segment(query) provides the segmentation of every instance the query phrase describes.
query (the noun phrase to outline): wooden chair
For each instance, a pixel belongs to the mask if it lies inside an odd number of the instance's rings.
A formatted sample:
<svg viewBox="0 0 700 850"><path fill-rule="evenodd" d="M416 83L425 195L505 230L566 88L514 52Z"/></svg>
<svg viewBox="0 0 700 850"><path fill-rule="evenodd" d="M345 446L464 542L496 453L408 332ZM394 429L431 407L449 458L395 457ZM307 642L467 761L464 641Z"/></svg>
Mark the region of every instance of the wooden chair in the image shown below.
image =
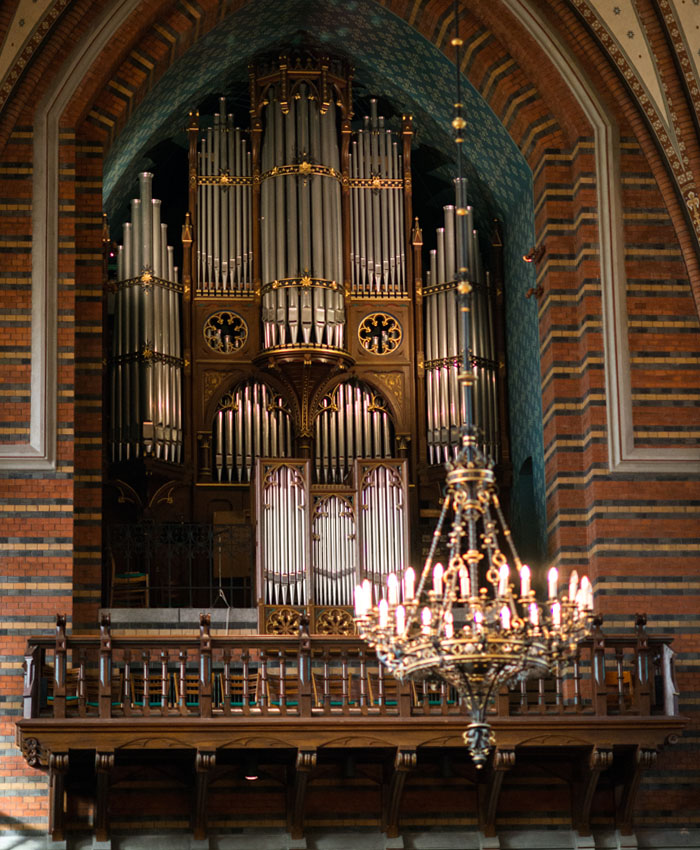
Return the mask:
<svg viewBox="0 0 700 850"><path fill-rule="evenodd" d="M399 681L389 674L380 674L378 670L367 670L367 676L368 694L369 706L376 706L381 705L390 706L394 706L398 705L399 688Z"/></svg>
<svg viewBox="0 0 700 850"><path fill-rule="evenodd" d="M312 672L312 685L314 706L323 707L328 695L331 707L337 707L345 705L347 700L347 705L357 705L359 701L356 683L351 672L347 672L347 691L345 696L343 689L343 677L340 671L331 671L326 679L322 673Z"/></svg>
<svg viewBox="0 0 700 850"><path fill-rule="evenodd" d="M163 684L161 673L155 671L148 677L148 704L150 708L162 708L163 698ZM131 670L130 687L131 707L144 707L144 679L143 672ZM165 684L165 704L169 709L176 704L176 692L173 674L168 673L166 677Z"/></svg>
<svg viewBox="0 0 700 850"><path fill-rule="evenodd" d="M605 672L605 682L607 690L607 701L608 713L614 713L628 710L632 707L634 692L632 674L630 670L622 670L622 687L620 690L618 672L614 670Z"/></svg>
<svg viewBox="0 0 700 850"><path fill-rule="evenodd" d="M229 678L229 691L231 707L241 708L244 704L246 687L245 677L242 673L230 673ZM261 678L259 670L250 670L248 674L247 689L247 701L249 706L257 705L261 691ZM225 686L225 680L223 672L216 675L217 683L215 687L216 694L215 705L220 708L224 704Z"/></svg>
<svg viewBox="0 0 700 850"><path fill-rule="evenodd" d="M298 675L296 671L292 673L286 673L284 677L284 688L282 688L282 683L281 676L277 673L268 673L266 677L266 690L267 702L269 706L276 706L281 708L283 705L287 708L298 708L300 701L300 694L301 684Z"/></svg>
<svg viewBox="0 0 700 850"><path fill-rule="evenodd" d="M114 557L111 556L111 580L110 607L149 607L149 575L144 572L117 572Z"/></svg>

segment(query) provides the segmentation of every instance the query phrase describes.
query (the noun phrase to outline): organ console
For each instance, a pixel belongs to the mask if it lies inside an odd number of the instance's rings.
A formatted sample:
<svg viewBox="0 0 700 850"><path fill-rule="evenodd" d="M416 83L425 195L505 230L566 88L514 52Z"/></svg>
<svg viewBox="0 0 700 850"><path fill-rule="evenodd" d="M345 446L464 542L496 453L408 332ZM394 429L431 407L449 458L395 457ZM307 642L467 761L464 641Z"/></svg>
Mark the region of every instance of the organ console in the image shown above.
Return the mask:
<svg viewBox="0 0 700 850"><path fill-rule="evenodd" d="M260 629L296 628L303 610L350 609L354 585L367 578L380 595L390 572L399 572L420 555L420 506L436 496L443 464L457 453L463 412L458 384L462 347L456 277L456 232L467 228L469 278L474 294L471 316L471 366L478 378L473 405L484 448L498 463L506 437L502 375L499 257L483 260L472 208L447 204L423 278L422 233L414 216L411 171L413 119L384 120L373 97L367 117L353 120L352 70L340 59L301 54L254 62L250 68L250 129L237 128L223 96L209 127L193 111L189 126L188 215L183 229L182 275L178 270L150 173L144 173L119 245L109 359L108 482L118 497L106 501L107 522L121 522L128 502L131 518L162 523L212 523L213 513L251 517L252 544L238 553L251 564L252 600L261 606ZM214 582L214 567L204 558L169 582ZM284 608L292 612L291 619L273 616ZM159 599L153 580L150 597Z"/></svg>

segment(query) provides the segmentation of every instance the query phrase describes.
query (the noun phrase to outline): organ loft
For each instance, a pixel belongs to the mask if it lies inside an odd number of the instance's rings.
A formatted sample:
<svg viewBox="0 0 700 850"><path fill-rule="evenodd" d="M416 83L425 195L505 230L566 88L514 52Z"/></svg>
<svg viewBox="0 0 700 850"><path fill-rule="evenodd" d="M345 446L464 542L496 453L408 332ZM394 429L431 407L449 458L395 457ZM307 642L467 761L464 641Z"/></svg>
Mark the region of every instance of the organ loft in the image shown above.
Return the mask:
<svg viewBox="0 0 700 850"><path fill-rule="evenodd" d="M414 208L411 154L415 130L411 115L383 117L373 96L359 103L369 114L356 113L352 69L344 60L301 52L250 64L250 126L238 128L223 96L211 121L192 111L188 126L188 172L180 175L188 206L179 246L160 200L153 197L153 173L143 172L118 244L105 237L107 285L106 416L105 565L111 573L109 606L144 604L154 607L258 606L261 632L295 634L304 615L315 633L352 633L353 586L367 578L380 595L388 574L420 562L424 536L438 507L446 462L457 453L464 414L459 383L462 344L456 286L456 238L467 230L469 277L472 287L470 366L477 378L472 401L482 447L508 477L508 450L502 304L502 239L497 221L479 234L472 208L458 217L453 203L445 204L433 233L421 227L421 210Z"/></svg>

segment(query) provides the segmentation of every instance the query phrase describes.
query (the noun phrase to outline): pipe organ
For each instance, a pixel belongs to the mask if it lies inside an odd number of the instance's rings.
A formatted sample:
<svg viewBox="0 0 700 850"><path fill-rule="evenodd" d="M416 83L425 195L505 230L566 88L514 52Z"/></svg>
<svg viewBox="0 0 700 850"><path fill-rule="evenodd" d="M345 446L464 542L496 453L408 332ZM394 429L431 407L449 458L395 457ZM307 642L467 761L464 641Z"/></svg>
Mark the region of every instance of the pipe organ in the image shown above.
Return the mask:
<svg viewBox="0 0 700 850"><path fill-rule="evenodd" d="M151 456L177 464L181 461L183 433L181 380L182 367L181 348L181 287L178 282L178 269L174 265L174 248L167 245L167 225L160 220L160 200L152 198L152 174L145 172L139 175L140 197L131 201L131 221L124 224L123 241L117 251L117 280L114 290L114 327L111 356L111 411L110 434L111 460L118 461Z"/></svg>
<svg viewBox="0 0 700 850"><path fill-rule="evenodd" d="M183 229L181 285L158 201L151 198L151 175L145 173L119 248L110 369L110 438L113 483L121 495L113 510L116 517L126 494L153 518L172 516L209 523L213 516L252 516L255 528L255 548L240 552L255 574L255 599L263 608L351 606L353 585L366 577L382 593L387 573L400 572L419 552L409 530L417 528L419 502L434 499L442 465L456 453L463 415L458 382L462 344L455 279L458 262L467 262L473 291L471 368L480 374L473 400L485 450L498 458L503 436L499 335L499 263L482 264L471 208L464 222L448 204L423 278L422 235L414 218L411 171L412 117L381 117L376 98L368 100L368 115L354 119L351 70L343 61L300 51L299 55L253 62L250 71L250 129L238 128L223 96L210 122L190 114L188 211ZM456 233L461 226L469 232L469 256L459 260Z"/></svg>
<svg viewBox="0 0 700 850"><path fill-rule="evenodd" d="M458 379L463 357L464 333L460 323L456 274L458 260L456 238L457 218L455 205L445 205L444 210L444 226L436 230L436 249L429 250L430 261L424 286L426 358L425 366L428 458L431 464L443 463L456 455L460 442L460 426L465 418L461 388ZM472 394L474 421L479 424L481 449L496 461L500 460L499 411L497 392L498 365L494 331L495 295L489 273L483 269L477 233L473 226L473 209L467 205L466 220L468 256L467 261L471 274L472 299L469 318L471 368L477 377Z"/></svg>

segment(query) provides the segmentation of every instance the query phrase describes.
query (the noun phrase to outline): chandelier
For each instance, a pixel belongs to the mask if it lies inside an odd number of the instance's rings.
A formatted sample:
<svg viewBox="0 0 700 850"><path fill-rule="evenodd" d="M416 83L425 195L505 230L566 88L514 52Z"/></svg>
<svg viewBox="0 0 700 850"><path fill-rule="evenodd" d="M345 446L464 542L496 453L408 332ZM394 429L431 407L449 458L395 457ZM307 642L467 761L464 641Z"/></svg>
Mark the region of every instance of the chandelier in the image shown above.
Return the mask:
<svg viewBox="0 0 700 850"><path fill-rule="evenodd" d="M443 681L456 690L467 709L471 721L463 736L477 769L483 766L496 739L487 717L491 700L503 686L511 687L531 677L544 677L568 659L592 629L592 588L587 576L580 579L574 570L560 594L558 570L553 566L548 572L546 596L540 601L531 585L531 570L520 561L499 502L492 462L478 447L477 430L472 422L471 388L476 378L470 370L469 312L471 287L467 265L467 218L466 181L461 175L461 148L466 121L463 117L460 90L460 48L458 6L455 2L457 96L452 124L457 145L456 209L457 277L464 349L460 379L463 388L465 417L460 450L454 461L447 464L446 494L427 558L419 577L410 566L401 574L389 574L384 592L373 595L373 586L367 579L355 589L356 622L359 634L376 652L379 659L398 680ZM443 537L447 545L446 567L434 561Z"/></svg>

